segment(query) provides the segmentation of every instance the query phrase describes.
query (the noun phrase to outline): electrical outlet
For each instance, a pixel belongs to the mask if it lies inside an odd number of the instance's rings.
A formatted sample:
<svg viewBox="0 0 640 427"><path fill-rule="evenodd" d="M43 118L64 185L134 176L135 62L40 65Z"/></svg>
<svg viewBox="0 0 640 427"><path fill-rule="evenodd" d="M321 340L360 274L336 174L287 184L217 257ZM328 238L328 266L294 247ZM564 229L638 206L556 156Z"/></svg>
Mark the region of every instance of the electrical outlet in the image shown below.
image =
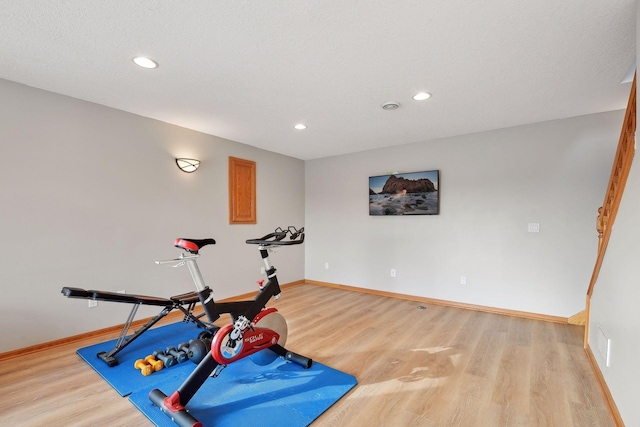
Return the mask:
<svg viewBox="0 0 640 427"><path fill-rule="evenodd" d="M600 325L598 325L597 330L597 347L600 354L605 361L605 366L610 367L611 359L610 361L611 345L611 340L606 333L605 333Z"/></svg>
<svg viewBox="0 0 640 427"><path fill-rule="evenodd" d="M88 307L90 308L94 308L98 306L98 301L94 300L88 300Z"/></svg>
<svg viewBox="0 0 640 427"><path fill-rule="evenodd" d="M329 269L329 263L327 262L325 262L324 267L325 269Z"/></svg>
<svg viewBox="0 0 640 427"><path fill-rule="evenodd" d="M528 226L528 232L532 233L533 232L538 233L536 232L540 232L540 224L538 223L529 223Z"/></svg>
<svg viewBox="0 0 640 427"><path fill-rule="evenodd" d="M396 277L396 269L391 269L390 272L390 277Z"/></svg>
<svg viewBox="0 0 640 427"><path fill-rule="evenodd" d="M126 294L126 290L120 290L116 292L119 294Z"/></svg>
<svg viewBox="0 0 640 427"><path fill-rule="evenodd" d="M265 267L261 267L260 273L262 274L260 275L264 275L266 274L265 269Z"/></svg>
<svg viewBox="0 0 640 427"><path fill-rule="evenodd" d="M460 284L462 285L466 285L467 283L467 277L465 276L461 276L460 279Z"/></svg>

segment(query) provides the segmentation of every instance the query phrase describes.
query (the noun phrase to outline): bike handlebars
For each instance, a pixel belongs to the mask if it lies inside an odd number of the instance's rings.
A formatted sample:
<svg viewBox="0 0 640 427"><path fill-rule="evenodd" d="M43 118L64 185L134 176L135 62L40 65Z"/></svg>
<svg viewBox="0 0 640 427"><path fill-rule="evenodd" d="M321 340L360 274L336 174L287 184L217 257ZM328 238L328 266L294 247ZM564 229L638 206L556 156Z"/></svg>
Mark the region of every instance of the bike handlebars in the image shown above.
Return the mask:
<svg viewBox="0 0 640 427"><path fill-rule="evenodd" d="M295 245L303 243L304 239L304 228L297 229L293 226L289 226L285 231L280 227L273 232L266 235L260 238L246 240L246 244L256 244L264 246L278 246ZM288 233L290 236L290 240L286 241L284 240Z"/></svg>

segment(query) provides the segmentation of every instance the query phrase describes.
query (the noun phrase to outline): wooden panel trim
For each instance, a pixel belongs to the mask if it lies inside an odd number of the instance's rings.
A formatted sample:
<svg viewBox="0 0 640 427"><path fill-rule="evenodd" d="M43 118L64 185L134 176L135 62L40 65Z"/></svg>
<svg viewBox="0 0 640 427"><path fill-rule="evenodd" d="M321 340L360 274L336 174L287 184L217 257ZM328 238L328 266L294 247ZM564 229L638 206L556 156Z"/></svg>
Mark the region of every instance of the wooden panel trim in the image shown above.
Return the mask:
<svg viewBox="0 0 640 427"><path fill-rule="evenodd" d="M228 302L245 300L253 298L259 293L259 291L251 292L224 299L216 302ZM291 282L284 284L279 285L282 290L288 288L305 283L305 280L299 280L297 281Z"/></svg>
<svg viewBox="0 0 640 427"><path fill-rule="evenodd" d="M89 339L112 335L119 333L125 324L120 324L105 328L42 343L2 353L0 353L0 362L10 359L23 356L82 341ZM219 300L219 302L229 302L242 300L255 297L259 291L243 294L232 297ZM134 321L130 326L130 330L135 330L137 329L152 319L152 316ZM166 316L163 320L178 320L183 318L183 313L179 311L174 311ZM305 283L304 279L280 285L281 288L286 288ZM193 313L199 314L203 312L202 308L199 305Z"/></svg>
<svg viewBox="0 0 640 427"><path fill-rule="evenodd" d="M120 324L105 328L76 335L55 340L18 349L0 353L0 362L17 357L27 355L81 341L88 339L115 334L122 330L124 324ZM149 317L132 322L130 328L132 331L137 329L149 321L153 317ZM170 319L174 317L181 317L184 315L180 312L173 312L166 316L165 319Z"/></svg>
<svg viewBox="0 0 640 427"><path fill-rule="evenodd" d="M280 285L282 289L303 284L309 284L345 290L427 303L431 304L511 316L557 323L568 323L567 318L483 306L422 297L384 291L374 290L339 284L304 279ZM6 360L82 341L87 339L114 334L122 330L123 324L88 332L6 352L0 354L0 362ZM220 300L219 302L236 301L254 297L257 291ZM148 322L151 317L132 322L131 328L136 329ZM175 311L166 316L165 319L172 320L184 317L181 312Z"/></svg>
<svg viewBox="0 0 640 427"><path fill-rule="evenodd" d="M588 348L590 328L590 315L591 301L591 297L588 293L586 296L585 311L585 327L583 343L583 347L586 349Z"/></svg>
<svg viewBox="0 0 640 427"><path fill-rule="evenodd" d="M330 283L306 279L305 283L334 288L376 295L408 300L443 306L484 312L534 320L538 320L556 323L568 324L568 318L506 309L443 300L390 292L350 286L346 285Z"/></svg>
<svg viewBox="0 0 640 427"><path fill-rule="evenodd" d="M615 422L617 427L625 427L624 423L606 382L603 375L591 350L590 346L586 346L585 350L588 359L591 365L593 371L605 397L608 406L611 414Z"/></svg>
<svg viewBox="0 0 640 427"><path fill-rule="evenodd" d="M256 207L256 162L233 157L229 157L229 224L256 224L257 220Z"/></svg>
<svg viewBox="0 0 640 427"><path fill-rule="evenodd" d="M568 323L567 318L496 308L448 301L375 290L312 280L304 279L280 285L282 289L303 284L310 284L327 287L396 298L421 302L431 304L479 311L525 318L535 320L540 320L558 323ZM121 331L124 324L109 327L26 347L6 352L0 354L0 362L10 359L78 342L88 339L112 335ZM219 302L236 301L254 297L257 291L220 300ZM149 321L151 317L132 322L131 328L135 330ZM165 319L172 320L184 317L181 312L175 311L166 316ZM202 309L198 306L197 313Z"/></svg>

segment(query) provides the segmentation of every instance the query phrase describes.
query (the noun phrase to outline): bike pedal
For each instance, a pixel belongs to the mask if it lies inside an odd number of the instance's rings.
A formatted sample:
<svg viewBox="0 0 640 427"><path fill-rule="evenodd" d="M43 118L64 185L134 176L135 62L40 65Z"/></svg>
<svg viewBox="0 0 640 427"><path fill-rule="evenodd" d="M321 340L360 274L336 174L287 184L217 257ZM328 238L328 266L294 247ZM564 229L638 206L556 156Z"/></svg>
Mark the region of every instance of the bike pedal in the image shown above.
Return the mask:
<svg viewBox="0 0 640 427"><path fill-rule="evenodd" d="M222 371L223 370L228 366L223 364L218 364L210 376L210 377L215 378L219 376Z"/></svg>

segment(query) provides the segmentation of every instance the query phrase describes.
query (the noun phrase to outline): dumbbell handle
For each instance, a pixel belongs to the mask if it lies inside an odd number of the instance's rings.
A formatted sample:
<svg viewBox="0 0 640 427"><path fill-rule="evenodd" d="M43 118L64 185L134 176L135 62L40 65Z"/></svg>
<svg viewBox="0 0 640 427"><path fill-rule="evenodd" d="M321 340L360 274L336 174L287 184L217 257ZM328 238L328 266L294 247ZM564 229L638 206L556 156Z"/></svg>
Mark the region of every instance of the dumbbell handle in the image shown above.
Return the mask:
<svg viewBox="0 0 640 427"><path fill-rule="evenodd" d="M174 357L177 362L181 363L187 360L188 358L187 354L185 352L176 350L174 347L167 347L166 351L165 349L165 354L167 353Z"/></svg>
<svg viewBox="0 0 640 427"><path fill-rule="evenodd" d="M154 351L153 356L156 357L163 362L164 362L164 366L169 367L173 366L177 363L176 359L171 355L168 355L161 351L162 350L156 350L158 351Z"/></svg>
<svg viewBox="0 0 640 427"><path fill-rule="evenodd" d="M154 355L150 355L144 358L144 360L152 366L154 371L156 372L161 370L164 368L164 364L162 360L157 360Z"/></svg>
<svg viewBox="0 0 640 427"><path fill-rule="evenodd" d="M139 359L134 362L134 367L139 370L140 370L143 376L147 376L153 373L153 367L143 359Z"/></svg>

